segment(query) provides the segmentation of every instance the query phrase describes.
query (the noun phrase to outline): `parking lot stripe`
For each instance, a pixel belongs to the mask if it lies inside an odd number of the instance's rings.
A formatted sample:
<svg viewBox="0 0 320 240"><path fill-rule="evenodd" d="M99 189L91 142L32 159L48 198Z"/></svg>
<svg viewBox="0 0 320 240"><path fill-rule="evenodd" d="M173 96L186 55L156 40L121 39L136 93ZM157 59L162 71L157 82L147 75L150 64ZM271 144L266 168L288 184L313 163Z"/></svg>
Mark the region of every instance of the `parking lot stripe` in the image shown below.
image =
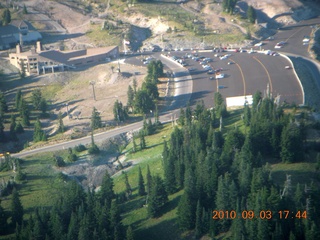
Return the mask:
<svg viewBox="0 0 320 240"><path fill-rule="evenodd" d="M272 82L270 75L267 69L264 65L257 57L253 56L254 59L261 64L261 65L264 69L268 77L268 79L270 87L270 93L273 93L273 89Z"/></svg>
<svg viewBox="0 0 320 240"><path fill-rule="evenodd" d="M239 64L232 59L230 57L230 61L231 59L236 65L238 67L242 77L243 84L244 90L244 94L242 95L246 96L246 84L243 72Z"/></svg>

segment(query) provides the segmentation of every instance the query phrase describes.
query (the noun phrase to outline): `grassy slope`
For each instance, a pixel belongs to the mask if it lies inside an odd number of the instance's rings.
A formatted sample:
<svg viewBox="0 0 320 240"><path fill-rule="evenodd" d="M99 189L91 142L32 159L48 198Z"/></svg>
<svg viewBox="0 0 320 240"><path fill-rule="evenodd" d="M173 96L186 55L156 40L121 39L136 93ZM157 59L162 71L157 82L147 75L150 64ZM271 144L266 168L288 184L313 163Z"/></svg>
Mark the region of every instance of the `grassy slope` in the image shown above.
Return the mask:
<svg viewBox="0 0 320 240"><path fill-rule="evenodd" d="M137 188L138 184L138 164L141 168L145 181L147 165L149 165L152 175L158 175L163 176L163 172L161 159L161 155L163 148L163 141L168 140L173 129L170 124L166 124L162 130L151 136L147 136L146 140L148 148L142 151L130 153L133 144L129 144L123 152L126 157L126 161L132 161L134 164L127 172L130 184L133 190L133 198L120 207L124 210L123 219L124 225L132 225L136 231L137 239L186 239L186 237L181 237L178 229L175 223L177 207L182 191L169 196L169 202L166 206L161 217L154 219L147 218L147 210L143 205L145 201L144 197L139 197ZM34 207L39 206L50 206L58 195L59 190L65 184L56 178L56 170L51 167L52 161L46 154L26 158L22 166L24 171L27 172L28 180L19 188L22 202L27 214L31 212ZM290 164L277 163L272 165L272 177L277 184L283 185L287 173L292 175L292 182L294 187L297 182L304 183L310 183L310 179L315 177L314 163L311 156L305 162ZM231 112L229 118L224 119L225 129L233 128L236 125L244 132L244 127L240 118L241 110L236 110ZM114 176L114 189L117 194L125 190L124 177L121 173ZM2 206L8 209L10 204L10 197L6 197L2 202ZM0 177L12 175L12 173L7 172L0 173ZM139 139L135 142L139 145Z"/></svg>

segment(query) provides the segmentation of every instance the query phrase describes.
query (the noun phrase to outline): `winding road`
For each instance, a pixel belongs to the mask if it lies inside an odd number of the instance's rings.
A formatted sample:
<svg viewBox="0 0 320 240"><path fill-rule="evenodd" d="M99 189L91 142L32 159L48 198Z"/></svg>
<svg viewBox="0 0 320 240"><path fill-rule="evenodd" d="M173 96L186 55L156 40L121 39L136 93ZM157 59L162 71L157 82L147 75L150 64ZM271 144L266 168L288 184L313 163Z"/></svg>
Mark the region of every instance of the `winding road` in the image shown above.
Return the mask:
<svg viewBox="0 0 320 240"><path fill-rule="evenodd" d="M247 54L245 62L242 54L233 54L230 58L235 64L228 65L229 70L232 71L232 75L222 80L228 86L224 91L224 96L236 96L252 94L256 91L265 89L268 83L271 91L275 94L279 93L286 97L286 100L299 102L303 101L300 87L292 71L287 71L282 67L288 64L286 59L278 57L267 56L262 54L255 54L251 55ZM189 99L193 105L198 99L204 99L206 107L213 106L213 95L214 91L217 87L218 82L209 80L208 76L202 79L200 76L204 72L190 76L188 71L183 67L171 60L165 57L159 56L163 63L174 72L175 80L175 89L174 100L170 106L164 111L160 117L160 121L164 123L172 121L173 117L178 114L180 108L185 106ZM265 45L265 49L272 48L276 42L284 39L288 42L282 51L289 52L303 57L308 60L309 58L307 47L302 46L302 39L304 35L310 34L312 25L320 22L317 18L292 26L280 31L276 36L276 40ZM38 153L45 152L51 152L75 146L79 144L89 144L91 141L91 136L30 150L20 152L11 155L15 157L24 157ZM107 139L115 136L142 128L142 122L138 122L132 124L120 127L101 133L95 134L94 138L97 143ZM320 75L316 68L313 69L315 77ZM216 61L215 65L226 64L222 61Z"/></svg>

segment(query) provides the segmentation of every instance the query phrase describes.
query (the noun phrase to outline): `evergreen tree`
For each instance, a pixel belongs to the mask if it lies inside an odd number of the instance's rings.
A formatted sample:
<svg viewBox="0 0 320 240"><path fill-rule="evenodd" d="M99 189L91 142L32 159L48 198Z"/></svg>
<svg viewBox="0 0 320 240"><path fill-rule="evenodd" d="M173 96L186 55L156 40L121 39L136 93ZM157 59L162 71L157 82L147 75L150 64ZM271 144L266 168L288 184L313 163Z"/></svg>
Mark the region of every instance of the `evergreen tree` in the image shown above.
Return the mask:
<svg viewBox="0 0 320 240"><path fill-rule="evenodd" d="M148 208L148 214L150 217L154 217L158 216L163 205L168 201L168 197L163 181L159 176L156 176L152 178L152 184L149 197Z"/></svg>
<svg viewBox="0 0 320 240"><path fill-rule="evenodd" d="M122 224L121 219L120 212L117 204L116 201L112 201L110 211L110 226L113 233L113 239L116 240L120 240L124 238L124 228Z"/></svg>
<svg viewBox="0 0 320 240"><path fill-rule="evenodd" d="M5 112L8 110L8 107L3 93L0 91L0 117L3 117Z"/></svg>
<svg viewBox="0 0 320 240"><path fill-rule="evenodd" d="M58 118L58 133L63 133L65 132L65 128L62 117L62 113L60 112L59 111Z"/></svg>
<svg viewBox="0 0 320 240"><path fill-rule="evenodd" d="M127 106L129 107L133 107L134 99L134 95L135 93L132 87L131 86L131 85L128 86L127 95Z"/></svg>
<svg viewBox="0 0 320 240"><path fill-rule="evenodd" d="M130 224L128 228L127 227L126 236L126 240L134 240L135 239L134 234L134 232Z"/></svg>
<svg viewBox="0 0 320 240"><path fill-rule="evenodd" d="M43 98L42 98L39 105L39 110L40 110L42 115L45 116L47 111L48 107L47 101Z"/></svg>
<svg viewBox="0 0 320 240"><path fill-rule="evenodd" d="M78 215L74 212L72 212L70 220L68 227L67 238L67 240L77 240L78 238L79 228L79 224L77 216Z"/></svg>
<svg viewBox="0 0 320 240"><path fill-rule="evenodd" d="M20 200L18 191L14 188L12 193L11 208L11 221L14 227L16 224L21 225L23 220L23 216L24 212L23 207Z"/></svg>
<svg viewBox="0 0 320 240"><path fill-rule="evenodd" d="M41 89L36 89L32 91L32 103L35 110L39 110L40 109L40 105L42 98L42 94L40 90Z"/></svg>
<svg viewBox="0 0 320 240"><path fill-rule="evenodd" d="M144 181L142 173L140 166L139 165L138 172L138 192L139 196L143 196L146 195L145 187L144 185Z"/></svg>
<svg viewBox="0 0 320 240"><path fill-rule="evenodd" d="M135 135L133 135L132 140L133 145L132 150L133 153L137 152L137 145L135 139L136 138Z"/></svg>
<svg viewBox="0 0 320 240"><path fill-rule="evenodd" d="M144 134L141 130L140 135L140 149L142 150L146 148L146 143Z"/></svg>
<svg viewBox="0 0 320 240"><path fill-rule="evenodd" d="M102 127L101 119L100 114L94 106L91 117L91 129L94 130Z"/></svg>
<svg viewBox="0 0 320 240"><path fill-rule="evenodd" d="M25 4L24 3L23 10L23 14L28 14L27 8Z"/></svg>
<svg viewBox="0 0 320 240"><path fill-rule="evenodd" d="M24 129L20 122L19 121L16 125L15 129L15 133L23 133L24 131Z"/></svg>
<svg viewBox="0 0 320 240"><path fill-rule="evenodd" d="M41 120L37 119L34 125L34 129L33 140L34 142L45 141L47 140L47 137L44 131L42 130L40 121Z"/></svg>
<svg viewBox="0 0 320 240"><path fill-rule="evenodd" d="M137 92L135 96L134 105L134 107L135 111L139 113L149 113L151 109L152 110L154 109L155 105L152 98L149 96L146 90L141 90L137 91Z"/></svg>
<svg viewBox="0 0 320 240"><path fill-rule="evenodd" d="M256 17L257 19L255 9L254 10L253 6L250 5L247 10L247 17L249 22L253 24L254 22L255 24Z"/></svg>
<svg viewBox="0 0 320 240"><path fill-rule="evenodd" d="M149 165L147 165L147 173L146 177L147 181L146 188L148 196L149 197L150 195L152 183L152 178L150 170Z"/></svg>
<svg viewBox="0 0 320 240"><path fill-rule="evenodd" d="M0 142L5 142L6 140L6 136L4 132L4 128L3 119L0 115Z"/></svg>
<svg viewBox="0 0 320 240"><path fill-rule="evenodd" d="M197 239L201 237L203 233L202 226L203 228L202 217L202 207L199 200L198 199L196 210L196 214L195 231L195 235Z"/></svg>
<svg viewBox="0 0 320 240"><path fill-rule="evenodd" d="M29 115L30 115L28 107L26 102L21 96L20 101L19 108L21 120L22 125L25 127L30 125Z"/></svg>
<svg viewBox="0 0 320 240"><path fill-rule="evenodd" d="M289 124L288 126L283 129L281 136L281 151L280 155L282 160L282 162L291 163L303 160L303 141L301 137L301 132L299 128L294 124Z"/></svg>
<svg viewBox="0 0 320 240"><path fill-rule="evenodd" d="M115 195L113 189L113 180L110 176L107 170L103 178L101 185L100 196L100 200L101 204L106 204L106 206L109 210L110 208L112 199L113 199Z"/></svg>
<svg viewBox="0 0 320 240"><path fill-rule="evenodd" d="M2 16L2 22L4 26L8 25L11 21L11 13L9 9L7 8L3 11Z"/></svg>
<svg viewBox="0 0 320 240"><path fill-rule="evenodd" d="M126 191L126 195L128 199L131 197L132 193L131 185L130 185L127 173L126 172L122 172L123 175L124 173L125 181Z"/></svg>
<svg viewBox="0 0 320 240"><path fill-rule="evenodd" d="M243 119L245 126L249 126L251 121L251 112L249 107L246 103L244 106L244 114Z"/></svg>
<svg viewBox="0 0 320 240"><path fill-rule="evenodd" d="M80 221L80 223L78 235L78 240L87 240L91 238L91 234L89 230L88 217L86 213Z"/></svg>
<svg viewBox="0 0 320 240"><path fill-rule="evenodd" d="M194 204L192 199L189 193L185 192L184 192L180 199L178 206L177 212L178 218L177 220L179 225L179 228L184 231L185 230L189 230L194 228L195 224L195 219Z"/></svg>
<svg viewBox="0 0 320 240"><path fill-rule="evenodd" d="M100 150L96 144L95 145L94 139L93 132L91 132L91 145L88 150L88 153L91 154L97 154L101 151Z"/></svg>
<svg viewBox="0 0 320 240"><path fill-rule="evenodd" d="M1 201L0 204L0 235L4 235L5 234L8 227L7 220L8 216L5 211L3 207L1 205Z"/></svg>
<svg viewBox="0 0 320 240"><path fill-rule="evenodd" d="M16 94L15 99L15 107L19 112L20 110L20 101L21 103L22 93L20 89L19 89Z"/></svg>

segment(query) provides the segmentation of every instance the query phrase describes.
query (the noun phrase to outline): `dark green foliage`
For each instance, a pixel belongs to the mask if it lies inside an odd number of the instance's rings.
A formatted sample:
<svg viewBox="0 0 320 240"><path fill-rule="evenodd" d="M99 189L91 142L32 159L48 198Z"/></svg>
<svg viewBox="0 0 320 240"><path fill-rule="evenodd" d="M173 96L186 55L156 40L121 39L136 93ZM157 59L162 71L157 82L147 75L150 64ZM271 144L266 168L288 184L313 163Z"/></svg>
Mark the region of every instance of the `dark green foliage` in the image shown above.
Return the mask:
<svg viewBox="0 0 320 240"><path fill-rule="evenodd" d="M120 240L124 238L125 229L124 228L122 224L121 219L120 212L117 204L116 201L112 201L110 211L110 226L113 238L113 239L118 240Z"/></svg>
<svg viewBox="0 0 320 240"><path fill-rule="evenodd" d="M65 128L62 117L62 113L60 112L59 111L58 118L58 133L62 133L65 132Z"/></svg>
<svg viewBox="0 0 320 240"><path fill-rule="evenodd" d="M146 144L145 137L143 132L140 132L139 137L140 135L140 149L142 150L146 148Z"/></svg>
<svg viewBox="0 0 320 240"><path fill-rule="evenodd" d="M142 85L142 90L145 91L152 100L157 100L159 98L159 94L157 84L150 81L145 81Z"/></svg>
<svg viewBox="0 0 320 240"><path fill-rule="evenodd" d="M139 196L143 196L146 195L146 189L145 191L144 181L140 166L139 165L138 178L138 192Z"/></svg>
<svg viewBox="0 0 320 240"><path fill-rule="evenodd" d="M224 11L228 13L233 14L234 9L238 0L223 0L222 5L223 11Z"/></svg>
<svg viewBox="0 0 320 240"><path fill-rule="evenodd" d="M19 121L16 125L15 130L16 133L23 133L24 131L24 129L20 122Z"/></svg>
<svg viewBox="0 0 320 240"><path fill-rule="evenodd" d="M32 91L32 103L35 110L40 110L40 104L42 100L42 94L40 90L41 89L36 89Z"/></svg>
<svg viewBox="0 0 320 240"><path fill-rule="evenodd" d="M126 235L126 240L134 240L135 239L134 232L131 226L131 225L127 228Z"/></svg>
<svg viewBox="0 0 320 240"><path fill-rule="evenodd" d="M149 165L147 165L147 173L146 177L147 181L146 185L146 189L148 196L150 196L152 184L152 178L150 170Z"/></svg>
<svg viewBox="0 0 320 240"><path fill-rule="evenodd" d="M37 119L34 125L34 129L33 140L35 142L43 141L47 141L47 137L44 131L42 130L40 121L41 120Z"/></svg>
<svg viewBox="0 0 320 240"><path fill-rule="evenodd" d="M26 102L23 98L23 97L20 98L19 109L21 120L22 126L24 126L25 127L30 125L30 121L29 120L30 114L27 103Z"/></svg>
<svg viewBox="0 0 320 240"><path fill-rule="evenodd" d="M221 93L217 92L215 92L214 97L215 110L216 116L219 120L221 116L222 117L226 117L227 116L227 112L226 107L224 103L223 97L222 97Z"/></svg>
<svg viewBox="0 0 320 240"><path fill-rule="evenodd" d="M125 121L128 117L128 115L127 111L120 101L116 100L114 104L113 110L114 118L117 122L121 122Z"/></svg>
<svg viewBox="0 0 320 240"><path fill-rule="evenodd" d="M255 23L256 18L257 18L255 10L253 7L253 6L250 5L247 10L247 14L246 12L248 20L248 21L253 24L254 23Z"/></svg>
<svg viewBox="0 0 320 240"><path fill-rule="evenodd" d="M139 90L136 94L134 102L134 108L136 112L141 113L149 113L151 109L152 110L154 109L155 105L152 99L148 94L146 90Z"/></svg>
<svg viewBox="0 0 320 240"><path fill-rule="evenodd" d="M100 195L100 203L106 205L106 207L110 208L112 199L116 196L115 195L113 189L113 181L108 172L106 172L103 178L101 186L101 189L99 193Z"/></svg>
<svg viewBox="0 0 320 240"><path fill-rule="evenodd" d="M194 228L195 224L195 219L194 204L189 193L185 192L181 197L179 203L177 212L178 218L178 223L181 230L188 230Z"/></svg>
<svg viewBox="0 0 320 240"><path fill-rule="evenodd" d="M14 188L12 193L11 204L11 221L14 227L16 224L21 225L23 220L23 216L24 212L23 207L21 203L18 191Z"/></svg>
<svg viewBox="0 0 320 240"><path fill-rule="evenodd" d="M15 107L19 112L20 110L20 105L21 101L20 103L22 96L22 94L21 89L19 89L16 94L15 99Z"/></svg>
<svg viewBox="0 0 320 240"><path fill-rule="evenodd" d="M80 144L76 146L75 145L74 150L77 152L81 152L86 150L86 147L84 145Z"/></svg>
<svg viewBox="0 0 320 240"><path fill-rule="evenodd" d="M131 85L128 86L127 97L127 106L129 107L133 107L134 100L135 94L135 93L132 87L131 86Z"/></svg>
<svg viewBox="0 0 320 240"><path fill-rule="evenodd" d="M60 167L64 167L65 166L65 162L61 156L55 155L53 156L54 160L55 166Z"/></svg>
<svg viewBox="0 0 320 240"><path fill-rule="evenodd" d="M2 23L4 26L8 25L11 21L11 13L9 9L7 8L3 11L2 16Z"/></svg>
<svg viewBox="0 0 320 240"><path fill-rule="evenodd" d="M152 183L150 192L148 200L148 216L151 217L155 217L160 215L161 209L164 204L168 201L168 196L166 191L165 188L163 180L158 176L154 176L156 177L152 177Z"/></svg>
<svg viewBox="0 0 320 240"><path fill-rule="evenodd" d="M89 148L88 149L88 153L91 154L99 154L100 152L100 150L96 144L95 145L93 133L92 131L91 136L91 144Z"/></svg>
<svg viewBox="0 0 320 240"><path fill-rule="evenodd" d="M94 130L102 127L101 119L100 114L94 106L91 117L91 129Z"/></svg>
<svg viewBox="0 0 320 240"><path fill-rule="evenodd" d="M6 136L4 132L4 128L3 119L0 115L0 142L5 142L6 140Z"/></svg>
<svg viewBox="0 0 320 240"><path fill-rule="evenodd" d="M5 112L7 112L8 108L4 95L0 90L0 117L3 117Z"/></svg>
<svg viewBox="0 0 320 240"><path fill-rule="evenodd" d="M243 119L245 126L249 126L251 121L251 112L249 107L246 103L244 107L244 112Z"/></svg>
<svg viewBox="0 0 320 240"><path fill-rule="evenodd" d="M28 14L27 8L25 4L23 6L23 14Z"/></svg>
<svg viewBox="0 0 320 240"><path fill-rule="evenodd" d="M67 157L69 162L73 162L77 160L78 158L76 154L74 152L73 154L72 148L68 148L68 157Z"/></svg>
<svg viewBox="0 0 320 240"><path fill-rule="evenodd" d="M122 172L122 175L123 173L125 178L126 194L126 198L129 199L131 198L132 194L132 190L131 186L129 182L128 176L126 172Z"/></svg>
<svg viewBox="0 0 320 240"><path fill-rule="evenodd" d="M18 181L22 181L26 179L26 173L22 172L20 168L17 172L15 179Z"/></svg>
<svg viewBox="0 0 320 240"><path fill-rule="evenodd" d="M0 235L4 235L6 233L8 226L7 222L8 216L8 215L5 211L3 207L1 205L1 201L0 203Z"/></svg>
<svg viewBox="0 0 320 240"><path fill-rule="evenodd" d="M290 124L286 127L285 127L281 135L281 158L283 162L290 163L301 161L303 160L303 142L300 129L294 124Z"/></svg>

